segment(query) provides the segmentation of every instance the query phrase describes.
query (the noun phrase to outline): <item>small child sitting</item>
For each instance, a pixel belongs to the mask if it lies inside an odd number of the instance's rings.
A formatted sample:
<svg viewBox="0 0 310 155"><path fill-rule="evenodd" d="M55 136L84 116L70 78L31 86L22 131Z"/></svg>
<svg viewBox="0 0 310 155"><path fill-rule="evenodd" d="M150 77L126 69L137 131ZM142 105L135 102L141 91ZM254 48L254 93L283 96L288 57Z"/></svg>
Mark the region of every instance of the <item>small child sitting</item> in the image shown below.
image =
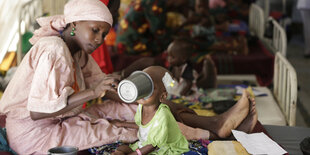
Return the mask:
<svg viewBox="0 0 310 155"><path fill-rule="evenodd" d="M170 94L172 88L178 85L165 68L158 66L152 66L144 69L144 72L148 74L154 82L154 90L150 98L137 100L139 104L135 117L136 123L122 120L110 120L110 123L118 127L132 128L139 129L143 129L147 127L151 129L147 136L144 136L140 130L138 134L139 142L131 146L136 146L132 149L127 146L120 146L114 154L126 154L131 153L135 154L139 152L149 151L150 152L154 150L156 146L162 149L159 153L168 154L178 154L188 149L185 149L185 142L180 134L180 130L187 140L209 139L213 140L227 138L231 136L231 130L234 129L250 133L253 131L257 121L257 115L254 98L249 100L249 97L247 91L243 91L242 97L238 101L238 102L225 112L219 115L210 117L208 116L200 116L195 113L195 111L181 104L177 104L171 101L166 99L168 93ZM169 129L165 128L164 127L168 117L170 121ZM161 148L163 143L157 143L160 142L166 142L168 147ZM144 147L136 152L134 152L138 144L141 144L139 148ZM166 117L160 117L163 113L162 111L168 112L170 114L165 114ZM175 128L175 120L178 121L179 129ZM161 119L161 123L155 123L159 118ZM156 128L150 128L155 124L157 124ZM172 112L174 119L170 117ZM171 131L173 131L173 137L171 137ZM156 137L153 137L155 132L157 133ZM162 139L162 135L166 135L167 136ZM169 108L162 104L162 103L167 105ZM160 129L166 132L159 131Z"/></svg>
<svg viewBox="0 0 310 155"><path fill-rule="evenodd" d="M132 153L140 155L145 154L181 154L189 151L188 142L181 132L175 119L167 105L162 103L167 97L167 92L166 90L167 84L164 84L164 79L162 77L171 76L165 68L158 66L152 66L142 70L146 73L151 77L154 84L154 89L153 93L149 98L145 99L140 99L136 101L139 103L135 117L135 121L139 128L138 135L139 141L133 144L129 145L123 145L118 148L113 154L115 155L120 154L130 154Z"/></svg>
<svg viewBox="0 0 310 155"><path fill-rule="evenodd" d="M193 92L190 90L195 90L197 87L202 88L211 88L215 87L216 79L216 71L215 66L212 62L211 58L207 56L203 63L203 65L200 73L197 72L194 67L190 60L192 53L194 49L192 44L188 41L184 39L176 39L168 45L167 54L168 52L167 60L169 64L169 69L172 73L174 78L177 79L178 83L179 83L173 91L173 95L177 95L178 96L182 95L184 96L189 95Z"/></svg>

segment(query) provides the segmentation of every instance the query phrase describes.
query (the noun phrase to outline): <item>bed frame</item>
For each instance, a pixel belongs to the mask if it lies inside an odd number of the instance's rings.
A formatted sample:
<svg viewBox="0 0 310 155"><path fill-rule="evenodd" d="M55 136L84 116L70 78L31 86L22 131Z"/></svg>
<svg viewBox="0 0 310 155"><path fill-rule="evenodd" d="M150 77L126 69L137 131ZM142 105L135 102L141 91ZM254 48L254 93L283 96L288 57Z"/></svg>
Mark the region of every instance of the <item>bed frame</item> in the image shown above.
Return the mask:
<svg viewBox="0 0 310 155"><path fill-rule="evenodd" d="M257 109L258 114L258 118L263 124L278 125L284 125L295 126L296 120L296 113L297 91L297 78L296 71L286 58L287 42L286 34L284 30L277 21L270 17L269 18L272 22L274 27L273 30L273 37L271 40L267 40L264 36L265 22L266 17L262 8L256 4L251 4L249 18L249 26L250 34L258 37L262 41L264 42L268 49L269 49L275 53L274 72L274 78L273 80L274 84L273 91L265 87L253 87L260 91L265 92L267 96L260 97L256 97ZM234 77L231 75L224 75L227 81L241 81L249 79L252 83L255 79L250 79L250 75L241 75ZM223 74L217 78L219 79L222 78Z"/></svg>
<svg viewBox="0 0 310 155"><path fill-rule="evenodd" d="M289 62L281 53L277 52L276 54L274 66L274 82L273 93L276 100L285 116L286 119L289 126L295 126L296 122L296 115L297 93L297 77L296 72L294 68Z"/></svg>
<svg viewBox="0 0 310 155"><path fill-rule="evenodd" d="M279 52L285 57L286 57L287 45L287 38L285 30L283 28L274 18L270 17L268 19L269 23L271 22L273 26L273 34L271 39L267 38L265 38L263 39L265 44L267 47L269 49L274 52L274 53Z"/></svg>
<svg viewBox="0 0 310 155"><path fill-rule="evenodd" d="M276 52L280 52L284 57L286 57L287 43L287 38L286 33L283 28L276 20L271 17L268 19L271 20L273 24L273 30L272 47Z"/></svg>
<svg viewBox="0 0 310 155"><path fill-rule="evenodd" d="M251 4L249 14L249 28L250 34L256 36L260 39L264 39L263 38L265 27L265 21L264 12L262 8L256 4L252 3L254 4Z"/></svg>

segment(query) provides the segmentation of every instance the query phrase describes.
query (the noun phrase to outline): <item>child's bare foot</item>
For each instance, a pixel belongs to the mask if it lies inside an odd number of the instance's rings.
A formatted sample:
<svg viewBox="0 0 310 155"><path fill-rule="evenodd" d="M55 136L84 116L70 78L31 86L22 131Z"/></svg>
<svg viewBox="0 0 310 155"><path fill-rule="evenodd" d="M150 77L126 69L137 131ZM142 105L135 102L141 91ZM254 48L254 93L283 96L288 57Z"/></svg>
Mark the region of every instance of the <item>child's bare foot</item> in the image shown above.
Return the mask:
<svg viewBox="0 0 310 155"><path fill-rule="evenodd" d="M203 60L203 65L202 70L197 81L197 86L207 89L208 88L215 88L216 86L216 81L217 73L215 64L210 55L207 55L205 58L204 62Z"/></svg>
<svg viewBox="0 0 310 155"><path fill-rule="evenodd" d="M254 99L251 99L250 110L249 114L247 116L237 128L237 130L246 132L247 133L251 133L253 130L257 122L258 118L255 104L256 104Z"/></svg>
<svg viewBox="0 0 310 155"><path fill-rule="evenodd" d="M240 46L241 51L240 52L245 55L248 55L248 51L249 53L248 49L247 40L244 36L240 36L239 38L239 42L241 47Z"/></svg>
<svg viewBox="0 0 310 155"><path fill-rule="evenodd" d="M231 131L232 129L236 129L249 113L249 105L248 94L246 90L244 90L242 96L236 104L223 114L219 115L220 117L217 124L219 125L217 134L220 138L225 138L231 135Z"/></svg>

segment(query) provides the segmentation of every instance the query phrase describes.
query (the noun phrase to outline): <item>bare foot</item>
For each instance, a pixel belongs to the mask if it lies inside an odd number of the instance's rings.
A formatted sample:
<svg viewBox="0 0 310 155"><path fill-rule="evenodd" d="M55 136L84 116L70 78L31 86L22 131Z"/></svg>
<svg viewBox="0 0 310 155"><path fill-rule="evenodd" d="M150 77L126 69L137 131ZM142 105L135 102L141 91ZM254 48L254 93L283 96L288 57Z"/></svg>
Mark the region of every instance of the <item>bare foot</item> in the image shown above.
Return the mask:
<svg viewBox="0 0 310 155"><path fill-rule="evenodd" d="M249 112L249 105L248 94L246 90L244 90L242 96L236 104L223 114L219 115L221 118L219 119L217 124L219 125L217 135L221 138L225 138L231 135L231 131L232 129L236 129L244 119L245 119Z"/></svg>
<svg viewBox="0 0 310 155"><path fill-rule="evenodd" d="M248 50L247 40L244 36L240 36L239 38L239 42L241 47L240 46L241 50L240 52L245 55L248 55L249 49Z"/></svg>
<svg viewBox="0 0 310 155"><path fill-rule="evenodd" d="M251 99L250 110L249 114L247 116L237 128L236 130L242 131L247 133L251 133L253 130L257 122L258 118L258 117L255 104L256 104L254 99Z"/></svg>
<svg viewBox="0 0 310 155"><path fill-rule="evenodd" d="M201 87L202 88L215 88L216 86L216 79L217 73L215 64L210 55L207 55L205 58L204 62L203 60L203 65L202 70L197 81L197 86Z"/></svg>

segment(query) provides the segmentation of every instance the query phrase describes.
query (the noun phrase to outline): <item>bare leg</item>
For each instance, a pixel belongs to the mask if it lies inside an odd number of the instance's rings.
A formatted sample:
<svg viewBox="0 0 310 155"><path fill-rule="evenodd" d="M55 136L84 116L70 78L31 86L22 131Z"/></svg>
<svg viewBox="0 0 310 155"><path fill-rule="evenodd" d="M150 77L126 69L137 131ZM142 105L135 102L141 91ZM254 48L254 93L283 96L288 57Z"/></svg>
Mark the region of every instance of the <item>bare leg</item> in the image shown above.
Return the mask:
<svg viewBox="0 0 310 155"><path fill-rule="evenodd" d="M180 117L184 124L195 128L199 128L211 131L215 134L220 138L225 138L231 135L231 131L232 129L236 129L249 113L249 104L248 95L246 91L244 91L242 96L240 100L232 107L229 110L222 114L217 116L209 117L204 116L200 116L190 113L180 113Z"/></svg>

